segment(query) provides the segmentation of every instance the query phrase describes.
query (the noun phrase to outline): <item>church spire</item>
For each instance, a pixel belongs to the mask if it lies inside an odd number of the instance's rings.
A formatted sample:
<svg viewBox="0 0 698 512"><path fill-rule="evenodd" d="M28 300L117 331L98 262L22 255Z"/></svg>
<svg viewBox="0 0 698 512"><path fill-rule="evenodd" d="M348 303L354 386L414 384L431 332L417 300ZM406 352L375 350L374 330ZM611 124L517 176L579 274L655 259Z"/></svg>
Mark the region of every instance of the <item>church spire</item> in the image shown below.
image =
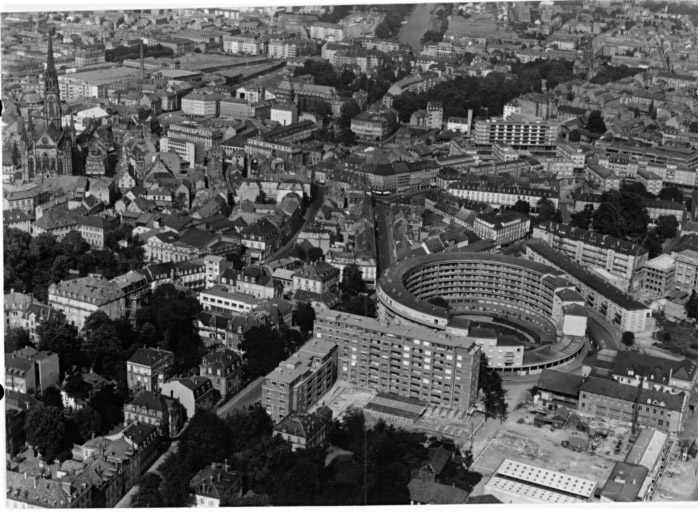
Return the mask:
<svg viewBox="0 0 698 512"><path fill-rule="evenodd" d="M52 122L58 127L61 127L61 113L60 94L57 71L55 65L53 51L52 34L49 30L47 58L46 71L45 69L44 82L45 85L44 92L45 99L44 104L44 116L48 124Z"/></svg>

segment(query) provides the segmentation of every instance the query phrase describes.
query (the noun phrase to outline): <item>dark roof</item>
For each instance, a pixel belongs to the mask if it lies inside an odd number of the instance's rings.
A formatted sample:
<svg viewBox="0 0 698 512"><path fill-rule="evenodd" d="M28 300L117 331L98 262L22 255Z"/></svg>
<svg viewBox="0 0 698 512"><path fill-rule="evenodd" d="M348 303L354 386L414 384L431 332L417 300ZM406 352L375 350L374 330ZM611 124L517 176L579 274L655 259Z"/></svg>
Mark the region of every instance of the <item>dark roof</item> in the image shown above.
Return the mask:
<svg viewBox="0 0 698 512"><path fill-rule="evenodd" d="M443 263L466 261L491 261L527 269L543 275L560 273L552 267L521 258L490 254L486 255L464 252L470 246L466 246L463 250L455 252L446 252L409 258L394 265L387 270L379 280L379 286L389 297L407 307L415 309L427 314L444 318L448 318L448 312L445 308L420 300L410 293L404 283L405 278L415 270L426 265L436 265Z"/></svg>
<svg viewBox="0 0 698 512"><path fill-rule="evenodd" d="M156 431L156 427L152 425L145 424L140 422L134 422L126 428L123 432L124 436L129 439L137 445L139 445L147 439L151 435Z"/></svg>
<svg viewBox="0 0 698 512"><path fill-rule="evenodd" d="M307 439L316 431L322 428L325 418L324 418L317 414L295 414L285 418L281 423L274 427L274 433L283 433Z"/></svg>
<svg viewBox="0 0 698 512"><path fill-rule="evenodd" d="M128 362L145 366L151 366L163 359L169 356L173 356L172 352L160 349L143 347L144 348L138 348L128 360Z"/></svg>
<svg viewBox="0 0 698 512"><path fill-rule="evenodd" d="M622 308L628 310L648 310L649 308L635 299L591 272L587 270L582 266L556 251L544 242L540 240L529 240L526 245L553 265L582 283L588 286Z"/></svg>
<svg viewBox="0 0 698 512"><path fill-rule="evenodd" d="M243 474L235 471L230 471L225 467L214 464L199 471L189 482L189 486L193 489L195 494L220 500L226 497L229 497L240 492L242 488L242 478Z"/></svg>
<svg viewBox="0 0 698 512"><path fill-rule="evenodd" d="M143 391L130 402L130 405L141 407L156 411L165 411L168 407L168 402L175 402L176 400L161 394L159 392Z"/></svg>
<svg viewBox="0 0 698 512"><path fill-rule="evenodd" d="M630 464L623 462L617 462L613 468L601 492L601 496L616 502L634 502L638 497L642 486L649 472L648 468L635 464Z"/></svg>
<svg viewBox="0 0 698 512"><path fill-rule="evenodd" d="M207 353L203 358L201 365L213 368L219 368L224 369L241 361L241 357L236 353L228 349L222 349Z"/></svg>
<svg viewBox="0 0 698 512"><path fill-rule="evenodd" d="M182 235L179 241L190 246L200 248L204 247L216 239L217 236L201 229L195 228L188 228Z"/></svg>
<svg viewBox="0 0 698 512"><path fill-rule="evenodd" d="M587 244L607 249L611 249L622 254L638 256L649 251L635 243L606 235L601 235L592 231L585 230L564 224L551 221L545 221L540 223L539 228L549 233L571 240L582 241Z"/></svg>
<svg viewBox="0 0 698 512"><path fill-rule="evenodd" d="M554 370L544 369L540 375L538 380L537 387L543 390L564 395L578 397L584 378L580 376Z"/></svg>
<svg viewBox="0 0 698 512"><path fill-rule="evenodd" d="M698 369L698 365L686 359L677 361L640 353L629 351L620 351L617 356L613 368L614 375L618 375L627 376L631 371L635 376L639 375L652 382L665 384L669 384L671 378L687 381L693 381Z"/></svg>
<svg viewBox="0 0 698 512"><path fill-rule="evenodd" d="M619 399L628 402L637 402L643 404L650 404L674 411L681 411L685 397L684 393L674 394L645 389L638 390L638 387L630 385L622 384L613 380L590 377L581 386L580 391L603 396Z"/></svg>

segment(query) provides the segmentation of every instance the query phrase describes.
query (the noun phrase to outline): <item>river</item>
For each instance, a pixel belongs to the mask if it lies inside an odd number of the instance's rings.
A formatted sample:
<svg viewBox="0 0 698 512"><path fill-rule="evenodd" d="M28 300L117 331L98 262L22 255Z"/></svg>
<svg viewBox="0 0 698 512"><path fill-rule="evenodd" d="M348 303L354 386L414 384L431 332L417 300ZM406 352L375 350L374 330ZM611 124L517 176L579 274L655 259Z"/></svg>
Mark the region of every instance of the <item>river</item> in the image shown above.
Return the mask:
<svg viewBox="0 0 698 512"><path fill-rule="evenodd" d="M415 52L422 50L421 40L424 34L429 28L431 20L431 14L437 4L416 4L408 19L407 23L403 25L397 37L401 43L412 45L411 46Z"/></svg>

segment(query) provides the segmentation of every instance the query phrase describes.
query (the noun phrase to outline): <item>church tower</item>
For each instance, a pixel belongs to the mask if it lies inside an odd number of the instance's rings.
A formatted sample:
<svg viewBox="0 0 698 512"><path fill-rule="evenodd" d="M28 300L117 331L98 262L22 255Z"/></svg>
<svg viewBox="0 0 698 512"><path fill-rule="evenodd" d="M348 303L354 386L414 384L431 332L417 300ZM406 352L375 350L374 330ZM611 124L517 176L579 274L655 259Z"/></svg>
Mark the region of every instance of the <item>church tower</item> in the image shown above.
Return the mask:
<svg viewBox="0 0 698 512"><path fill-rule="evenodd" d="M47 63L44 79L45 84L44 95L44 115L47 125L53 122L57 128L61 128L61 120L62 116L60 100L60 94L57 71L55 67L51 32L49 32Z"/></svg>

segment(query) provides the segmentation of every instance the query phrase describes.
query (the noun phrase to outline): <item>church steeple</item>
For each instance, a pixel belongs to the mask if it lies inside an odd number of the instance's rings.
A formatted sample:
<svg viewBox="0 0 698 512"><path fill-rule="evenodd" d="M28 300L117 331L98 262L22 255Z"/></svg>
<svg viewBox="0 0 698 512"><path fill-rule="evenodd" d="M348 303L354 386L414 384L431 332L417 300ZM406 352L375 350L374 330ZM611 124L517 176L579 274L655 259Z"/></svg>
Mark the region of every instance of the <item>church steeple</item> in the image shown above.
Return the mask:
<svg viewBox="0 0 698 512"><path fill-rule="evenodd" d="M53 122L59 129L61 126L61 120L62 114L60 100L60 93L57 73L54 60L52 38L52 33L49 31L47 62L44 78L45 87L44 92L44 116L47 123Z"/></svg>

